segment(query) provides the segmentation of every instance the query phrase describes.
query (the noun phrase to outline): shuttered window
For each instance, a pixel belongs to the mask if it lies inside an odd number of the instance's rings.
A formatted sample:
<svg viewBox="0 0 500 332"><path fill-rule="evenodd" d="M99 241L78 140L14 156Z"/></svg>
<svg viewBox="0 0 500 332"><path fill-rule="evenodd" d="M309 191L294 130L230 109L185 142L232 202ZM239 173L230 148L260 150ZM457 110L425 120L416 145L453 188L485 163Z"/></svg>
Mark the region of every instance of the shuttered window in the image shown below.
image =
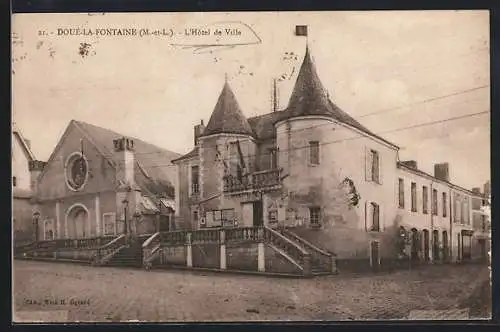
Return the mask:
<svg viewBox="0 0 500 332"><path fill-rule="evenodd" d="M442 207L443 213L443 217L447 217L447 195L444 191L442 194L442 199L443 209Z"/></svg>
<svg viewBox="0 0 500 332"><path fill-rule="evenodd" d="M399 179L398 185L399 201L399 208L401 208L403 209L405 205L404 185L404 180L400 178Z"/></svg>
<svg viewBox="0 0 500 332"><path fill-rule="evenodd" d="M417 212L417 187L415 182L412 182L411 185L411 211L413 212Z"/></svg>
<svg viewBox="0 0 500 332"><path fill-rule="evenodd" d="M438 214L438 193L436 189L433 189L432 194L432 214L437 216Z"/></svg>
<svg viewBox="0 0 500 332"><path fill-rule="evenodd" d="M370 208L371 225L369 229L370 231L374 231L376 232L380 231L380 206L376 203L375 202L371 202L369 206Z"/></svg>
<svg viewBox="0 0 500 332"><path fill-rule="evenodd" d="M422 206L423 210L423 213L426 214L428 213L428 199L429 201L428 194L428 187L424 186L423 186L422 190L423 190L422 194L423 202Z"/></svg>

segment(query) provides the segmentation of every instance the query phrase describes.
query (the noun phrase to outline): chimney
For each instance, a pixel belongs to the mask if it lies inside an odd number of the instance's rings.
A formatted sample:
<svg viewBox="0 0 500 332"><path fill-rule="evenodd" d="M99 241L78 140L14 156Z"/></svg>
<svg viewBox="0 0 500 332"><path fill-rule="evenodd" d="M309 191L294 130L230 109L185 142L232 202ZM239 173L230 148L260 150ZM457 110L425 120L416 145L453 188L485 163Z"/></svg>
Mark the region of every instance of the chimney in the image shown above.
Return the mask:
<svg viewBox="0 0 500 332"><path fill-rule="evenodd" d="M417 165L417 161L413 160L409 160L407 161L401 161L400 163L407 167L414 169L418 169Z"/></svg>
<svg viewBox="0 0 500 332"><path fill-rule="evenodd" d="M479 195L480 193L481 195L481 188L477 187L475 187L470 190L474 193Z"/></svg>
<svg viewBox="0 0 500 332"><path fill-rule="evenodd" d="M135 185L134 168L135 166L134 143L133 139L125 137L121 137L121 138L113 140L114 150L117 157L118 165L117 163L116 179L117 183L129 186Z"/></svg>
<svg viewBox="0 0 500 332"><path fill-rule="evenodd" d="M32 193L32 195L36 196L38 192L38 178L43 170L46 164L47 163L42 161L36 160L31 160L33 161L29 161L28 166L30 174L30 189Z"/></svg>
<svg viewBox="0 0 500 332"><path fill-rule="evenodd" d="M198 145L198 139L202 134L205 128L203 119L202 121L201 119L200 124L194 126L194 144L195 146Z"/></svg>
<svg viewBox="0 0 500 332"><path fill-rule="evenodd" d="M449 163L440 163L434 165L434 177L440 180L448 182L450 181L449 172Z"/></svg>

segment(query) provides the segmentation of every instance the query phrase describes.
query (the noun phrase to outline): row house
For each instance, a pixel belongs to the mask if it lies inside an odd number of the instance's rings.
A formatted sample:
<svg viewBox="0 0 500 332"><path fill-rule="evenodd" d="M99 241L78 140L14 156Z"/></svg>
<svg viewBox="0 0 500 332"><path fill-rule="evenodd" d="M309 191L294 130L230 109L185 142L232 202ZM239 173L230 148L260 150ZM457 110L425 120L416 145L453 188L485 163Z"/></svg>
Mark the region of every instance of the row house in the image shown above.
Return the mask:
<svg viewBox="0 0 500 332"><path fill-rule="evenodd" d="M484 185L484 189L483 193L479 187L471 189L477 196L472 199L472 209L473 217L472 221L474 232L472 250L472 256L479 259L487 260L491 249L491 194L489 188L489 181Z"/></svg>
<svg viewBox="0 0 500 332"><path fill-rule="evenodd" d="M308 46L289 101L286 108L255 117L246 118L227 80L206 126L203 121L194 127L194 147L190 152L172 161L177 166L176 217L188 229L265 226L272 227L287 227L298 235L336 254L339 261L368 262L372 265L397 256L397 244L401 228L409 235L413 231L420 235L414 242L416 257L427 260L444 256L442 246L446 244L446 256L458 258L468 255L471 213L470 197L473 193L450 183L448 179L438 174L432 176L398 161L398 146L373 133L332 102L319 77ZM436 249L432 255L433 245Z"/></svg>
<svg viewBox="0 0 500 332"><path fill-rule="evenodd" d="M414 259L429 261L451 260L456 261L471 258L473 226L472 221L473 216L472 203L477 194L459 186L452 184L449 177L449 163L434 164L434 176L418 169L416 161L398 162L397 183L398 220L401 226L411 231L411 241L410 256Z"/></svg>

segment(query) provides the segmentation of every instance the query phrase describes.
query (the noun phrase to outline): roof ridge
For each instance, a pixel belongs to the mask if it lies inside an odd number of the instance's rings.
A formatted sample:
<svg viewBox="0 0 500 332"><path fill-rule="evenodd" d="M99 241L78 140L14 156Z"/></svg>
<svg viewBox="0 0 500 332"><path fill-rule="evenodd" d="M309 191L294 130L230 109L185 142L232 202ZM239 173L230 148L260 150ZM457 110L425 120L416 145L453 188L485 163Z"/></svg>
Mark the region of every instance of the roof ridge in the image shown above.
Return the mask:
<svg viewBox="0 0 500 332"><path fill-rule="evenodd" d="M121 136L129 137L130 138L137 142L138 141L140 142L151 146L164 151L175 154L180 155L178 152L175 152L157 145L131 135L120 133L112 129L107 128L99 126L94 124L79 120L71 120L74 121L78 126L78 124L82 124L88 126L94 127L117 135L118 137ZM88 134L91 136L85 128L80 128L83 130Z"/></svg>

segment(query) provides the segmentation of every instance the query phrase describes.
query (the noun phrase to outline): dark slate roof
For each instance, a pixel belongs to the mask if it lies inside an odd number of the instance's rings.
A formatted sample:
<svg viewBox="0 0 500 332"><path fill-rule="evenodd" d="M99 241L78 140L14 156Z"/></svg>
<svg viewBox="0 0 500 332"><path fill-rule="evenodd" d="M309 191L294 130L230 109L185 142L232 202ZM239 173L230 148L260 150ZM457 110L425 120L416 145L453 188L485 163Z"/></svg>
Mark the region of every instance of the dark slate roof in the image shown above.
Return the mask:
<svg viewBox="0 0 500 332"><path fill-rule="evenodd" d="M175 162L191 158L197 156L198 156L199 150L199 149L196 145L196 147L191 150L191 151L184 155L176 159L172 160L172 163L176 163Z"/></svg>
<svg viewBox="0 0 500 332"><path fill-rule="evenodd" d="M235 96L228 83L226 81L219 97L210 119L202 135L203 136L222 133L254 135L251 128L238 103Z"/></svg>
<svg viewBox="0 0 500 332"><path fill-rule="evenodd" d="M172 159L178 158L180 154L161 148L136 138L121 134L107 129L83 122L73 120L74 124L80 129L85 132L100 151L109 159L116 163L118 162L114 153L113 140L125 136L132 138L134 140L135 158L140 168L145 171L145 176L136 177L137 184L142 188L147 190L155 194L163 192L173 193L173 190L176 176L176 169L171 162Z"/></svg>
<svg viewBox="0 0 500 332"><path fill-rule="evenodd" d="M286 112L281 120L288 118L311 115L320 115L327 116L356 128L362 131L374 135L370 131L342 110L331 101L319 78L308 48L306 48L306 52L292 93L289 102Z"/></svg>
<svg viewBox="0 0 500 332"><path fill-rule="evenodd" d="M317 115L326 116L338 121L344 123L394 146L394 144L373 133L341 109L331 101L318 76L308 48L306 48L306 53L302 64L298 74L296 82L289 101L288 107L284 110L247 119L258 139L264 140L273 138L275 136L274 125L277 122L296 117L312 115Z"/></svg>

